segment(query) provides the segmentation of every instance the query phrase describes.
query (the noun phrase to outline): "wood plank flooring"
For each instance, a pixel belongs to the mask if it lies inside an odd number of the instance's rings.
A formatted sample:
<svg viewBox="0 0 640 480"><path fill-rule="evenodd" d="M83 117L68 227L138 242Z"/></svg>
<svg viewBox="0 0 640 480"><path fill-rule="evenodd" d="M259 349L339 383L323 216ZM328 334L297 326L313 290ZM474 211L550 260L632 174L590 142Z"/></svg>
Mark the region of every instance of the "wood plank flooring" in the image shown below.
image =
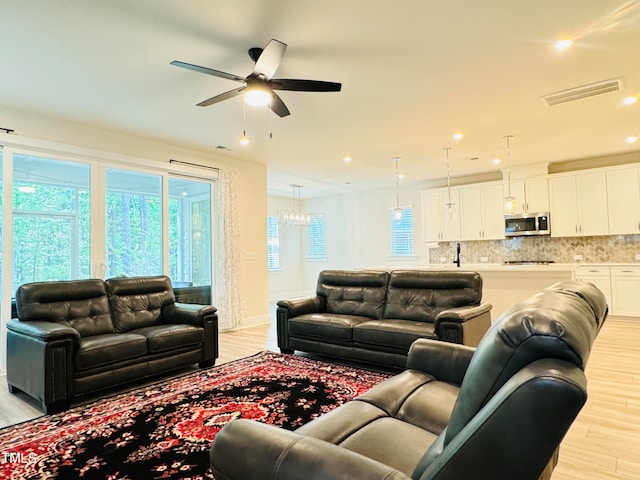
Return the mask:
<svg viewBox="0 0 640 480"><path fill-rule="evenodd" d="M560 461L553 474L553 480L583 480L640 479L640 318L609 317L594 345L587 369L589 399L562 443L560 451ZM220 334L220 355L217 364L248 356L263 350L277 350L275 328L271 325L262 325L245 329ZM9 425L40 416L41 412L26 403L18 396L9 394L4 379L0 378L0 426Z"/></svg>

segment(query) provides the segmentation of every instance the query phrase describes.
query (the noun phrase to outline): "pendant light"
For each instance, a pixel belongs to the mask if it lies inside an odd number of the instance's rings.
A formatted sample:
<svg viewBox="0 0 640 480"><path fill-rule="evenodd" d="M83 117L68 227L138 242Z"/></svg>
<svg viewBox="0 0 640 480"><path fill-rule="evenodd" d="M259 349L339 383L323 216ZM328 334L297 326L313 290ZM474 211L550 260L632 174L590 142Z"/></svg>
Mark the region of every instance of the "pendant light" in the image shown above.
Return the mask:
<svg viewBox="0 0 640 480"><path fill-rule="evenodd" d="M398 164L399 164L400 157L394 157L393 159L395 162L395 166L396 188L396 206L394 210L394 218L397 220L401 220L403 216L403 211L399 204L399 168Z"/></svg>
<svg viewBox="0 0 640 480"><path fill-rule="evenodd" d="M452 147L446 147L443 149L446 153L447 178L448 202L445 204L447 208L447 214L446 219L452 221L456 218L454 206L455 206L451 199L451 191L450 170L450 166L449 153Z"/></svg>
<svg viewBox="0 0 640 480"><path fill-rule="evenodd" d="M505 200L504 207L504 214L510 215L515 213L515 198L511 192L511 182L510 159L510 141L513 135L506 135L502 138L506 138L507 162L507 175L508 187L507 196L503 199Z"/></svg>

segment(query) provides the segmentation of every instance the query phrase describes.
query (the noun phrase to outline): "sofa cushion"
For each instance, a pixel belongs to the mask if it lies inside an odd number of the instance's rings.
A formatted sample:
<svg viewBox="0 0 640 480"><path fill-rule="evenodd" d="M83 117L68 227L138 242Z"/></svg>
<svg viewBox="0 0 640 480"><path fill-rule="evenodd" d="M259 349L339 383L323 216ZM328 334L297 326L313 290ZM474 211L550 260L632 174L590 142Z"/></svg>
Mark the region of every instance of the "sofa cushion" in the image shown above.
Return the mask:
<svg viewBox="0 0 640 480"><path fill-rule="evenodd" d="M16 307L20 321L46 321L58 323L75 329L82 337L115 332L111 317L104 282L97 279L48 282L38 282L21 285L16 292Z"/></svg>
<svg viewBox="0 0 640 480"><path fill-rule="evenodd" d="M462 272L403 270L397 270L390 273L386 308L384 314L384 318L402 319L420 321L433 323L437 315L443 310L456 307L480 304L482 295L482 277L476 272Z"/></svg>
<svg viewBox="0 0 640 480"><path fill-rule="evenodd" d="M316 291L317 295L326 297L326 312L339 314L363 316L375 319L382 318L384 311L389 273L381 271L356 271L326 270L319 273Z"/></svg>
<svg viewBox="0 0 640 480"><path fill-rule="evenodd" d="M148 327L132 330L128 333L141 335L147 338L149 352L154 353L187 346L200 344L204 342L204 329L196 326L184 324L172 324L170 325L161 325Z"/></svg>
<svg viewBox="0 0 640 480"><path fill-rule="evenodd" d="M80 343L80 347L75 357L75 361L76 369L80 371L111 364L121 361L145 355L148 353L147 344L147 340L144 336L130 333L123 333L119 334L108 334L98 335L82 338Z"/></svg>
<svg viewBox="0 0 640 480"><path fill-rule="evenodd" d="M323 313L316 313L314 314L307 314L289 319L288 326L290 336L311 337L315 337L325 339L337 340L345 342L353 342L353 327L364 322L370 321L370 318L360 316Z"/></svg>
<svg viewBox="0 0 640 480"><path fill-rule="evenodd" d="M108 279L105 283L115 329L119 332L124 332L149 326L162 324L162 309L166 306L175 303L172 286L169 278L165 276L149 277L115 278Z"/></svg>
<svg viewBox="0 0 640 480"><path fill-rule="evenodd" d="M412 343L419 338L426 338L437 339L434 329L434 324L417 321L390 319L383 320L370 320L353 326L353 340L359 343L391 347L401 348L408 351Z"/></svg>

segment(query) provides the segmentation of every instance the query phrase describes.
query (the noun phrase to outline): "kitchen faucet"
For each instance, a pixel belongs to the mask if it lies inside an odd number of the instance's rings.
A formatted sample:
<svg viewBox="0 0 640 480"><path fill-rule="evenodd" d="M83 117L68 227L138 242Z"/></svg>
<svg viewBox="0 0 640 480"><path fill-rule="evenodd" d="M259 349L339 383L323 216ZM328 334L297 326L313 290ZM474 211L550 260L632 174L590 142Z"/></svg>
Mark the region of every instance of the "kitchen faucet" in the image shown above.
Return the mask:
<svg viewBox="0 0 640 480"><path fill-rule="evenodd" d="M460 265L460 243L456 243L456 256L454 262L457 266L459 269Z"/></svg>

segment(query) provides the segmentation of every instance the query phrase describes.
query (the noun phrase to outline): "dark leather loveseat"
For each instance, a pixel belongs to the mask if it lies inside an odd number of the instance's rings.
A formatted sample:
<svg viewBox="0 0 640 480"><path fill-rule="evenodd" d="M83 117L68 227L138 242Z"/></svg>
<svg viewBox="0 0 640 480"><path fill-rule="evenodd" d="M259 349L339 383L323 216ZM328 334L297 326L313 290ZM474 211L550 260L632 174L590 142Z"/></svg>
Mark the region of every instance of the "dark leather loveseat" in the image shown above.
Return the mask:
<svg viewBox="0 0 640 480"><path fill-rule="evenodd" d="M605 319L607 310L604 295L592 284L570 281L557 284L509 308L489 330L476 348L421 338L412 345L405 371L379 384L361 396L293 431L248 420L233 420L218 433L210 450L210 460L216 480L296 480L300 479L425 480L522 480L549 479L558 457L558 446L588 397L584 370L595 338Z"/></svg>
<svg viewBox="0 0 640 480"><path fill-rule="evenodd" d="M279 301L277 311L277 328L278 346L284 354L298 350L389 366L404 368L410 345L418 338L428 338L475 346L491 325L490 304L482 303L482 278L477 272L412 270L378 271L325 270L319 273L315 297Z"/></svg>
<svg viewBox="0 0 640 480"><path fill-rule="evenodd" d="M196 363L203 367L213 365L218 355L218 320L215 306L176 304L170 280L167 276L115 278L104 281L99 279L30 283L19 287L16 296L18 318L10 319L7 325L7 380L10 392L21 390L36 400L46 413L67 408L76 396L85 394Z"/></svg>

